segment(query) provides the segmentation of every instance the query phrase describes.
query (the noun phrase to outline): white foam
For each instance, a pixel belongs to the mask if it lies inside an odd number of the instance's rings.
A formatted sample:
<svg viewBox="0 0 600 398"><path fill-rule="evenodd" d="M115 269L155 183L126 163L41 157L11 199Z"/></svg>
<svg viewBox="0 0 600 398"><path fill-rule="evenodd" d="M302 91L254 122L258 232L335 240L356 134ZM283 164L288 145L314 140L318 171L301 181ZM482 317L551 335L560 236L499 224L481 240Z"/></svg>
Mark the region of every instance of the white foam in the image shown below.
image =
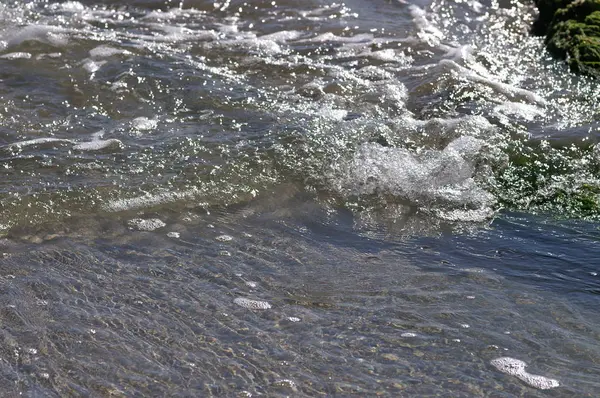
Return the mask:
<svg viewBox="0 0 600 398"><path fill-rule="evenodd" d="M542 97L531 91L527 90L504 83L497 80L492 76L485 72L488 76L485 76L471 69L462 66L451 60L440 60L440 66L449 68L457 72L458 75L473 82L483 84L503 94L513 101L524 101L542 106L544 106L548 103Z"/></svg>
<svg viewBox="0 0 600 398"><path fill-rule="evenodd" d="M56 4L52 4L52 7L55 9L67 12L80 12L85 10L85 6L81 3L76 1L65 1L67 2Z"/></svg>
<svg viewBox="0 0 600 398"><path fill-rule="evenodd" d="M270 309L272 308L271 304L265 301L255 300L239 297L233 300L234 303L240 306L248 309L257 310L261 310Z"/></svg>
<svg viewBox="0 0 600 398"><path fill-rule="evenodd" d="M371 43L374 37L373 34L367 33L358 34L353 36L338 36L331 32L327 32L322 34L306 40L306 41L311 42L317 42L321 43L326 42L332 42L347 43L358 44Z"/></svg>
<svg viewBox="0 0 600 398"><path fill-rule="evenodd" d="M163 221L157 218L146 219L136 218L128 221L127 224L132 228L137 229L141 231L153 231L160 228L167 226Z"/></svg>
<svg viewBox="0 0 600 398"><path fill-rule="evenodd" d="M184 9L176 7L178 8L172 8L166 11L160 10L153 11L147 14L140 19L145 20L155 20L162 21L166 19L173 19L177 18L181 16L188 17L196 15L200 16L205 15L203 11L192 8L188 8Z"/></svg>
<svg viewBox="0 0 600 398"><path fill-rule="evenodd" d="M259 39L264 40L268 40L273 41L279 43L283 43L301 38L305 33L298 31L281 31L265 35L259 37Z"/></svg>
<svg viewBox="0 0 600 398"><path fill-rule="evenodd" d="M11 34L5 39L9 47L16 46L27 41L36 41L58 46L64 46L68 44L68 40L66 34L68 30L55 26L45 25L30 25L18 30Z"/></svg>
<svg viewBox="0 0 600 398"><path fill-rule="evenodd" d="M343 120L346 116L347 116L348 112L347 110L339 109L324 108L319 111L319 115L324 118L339 121Z"/></svg>
<svg viewBox="0 0 600 398"><path fill-rule="evenodd" d="M473 178L474 167L466 158L480 147L480 141L472 137L461 137L458 141L450 144L442 151L423 151L417 154L403 148L384 147L374 143L368 143L361 145L351 161L341 168L342 174L335 182L335 189L347 196L390 195L406 200L425 209L439 207L449 210L458 208L485 209L493 204L493 196L478 186Z"/></svg>
<svg viewBox="0 0 600 398"><path fill-rule="evenodd" d="M124 55L131 54L131 52L127 50L121 49L116 48L104 45L96 47L89 51L90 56L93 58L106 58L117 55Z"/></svg>
<svg viewBox="0 0 600 398"><path fill-rule="evenodd" d="M491 360L490 364L503 373L514 376L518 378L527 384L533 387L544 390L559 387L559 381L554 379L548 378L543 376L530 374L525 369L528 365L524 362L520 360L508 357L502 357Z"/></svg>
<svg viewBox="0 0 600 398"><path fill-rule="evenodd" d="M144 131L153 130L157 127L158 123L158 120L154 119L150 119L146 117L139 117L134 119L130 122L132 129L134 129L138 131Z"/></svg>
<svg viewBox="0 0 600 398"><path fill-rule="evenodd" d="M37 60L41 60L47 58L58 58L62 57L62 53L58 52L56 52L54 53L42 54L38 54L35 59Z"/></svg>
<svg viewBox="0 0 600 398"><path fill-rule="evenodd" d="M106 65L106 61L96 61L89 59L85 59L82 63L83 68L87 71L93 76L105 63Z"/></svg>
<svg viewBox="0 0 600 398"><path fill-rule="evenodd" d="M527 121L532 121L539 117L544 115L544 110L537 106L532 104L528 104L520 102L504 102L494 108L494 112L502 116L506 115L520 118Z"/></svg>
<svg viewBox="0 0 600 398"><path fill-rule="evenodd" d="M83 151L96 151L110 149L119 149L123 148L123 144L120 140L116 139L101 140L97 139L92 141L87 142L79 143L73 146L73 149Z"/></svg>
<svg viewBox="0 0 600 398"><path fill-rule="evenodd" d="M51 143L62 143L73 144L73 140L47 137L39 138L23 141L13 143L6 146L5 148L12 150L19 150L25 147L37 145L41 145Z"/></svg>
<svg viewBox="0 0 600 398"><path fill-rule="evenodd" d="M13 60L14 59L29 59L32 57L31 53L25 52L14 52L12 53L5 54L1 56L0 57L0 58Z"/></svg>
<svg viewBox="0 0 600 398"><path fill-rule="evenodd" d="M417 37L422 40L428 44L433 46L438 45L444 36L441 30L439 29L427 19L427 15L426 11L415 5L411 5L409 8L413 21L418 28Z"/></svg>
<svg viewBox="0 0 600 398"><path fill-rule="evenodd" d="M367 51L363 52L358 56L367 57L386 62L395 62L399 60L399 57L393 49L384 49L386 50L372 51Z"/></svg>
<svg viewBox="0 0 600 398"><path fill-rule="evenodd" d="M233 240L233 237L224 234L216 237L215 240L222 242L228 242Z"/></svg>
<svg viewBox="0 0 600 398"><path fill-rule="evenodd" d="M452 47L448 48L447 53L444 55L455 60L462 60L470 58L472 54L474 49L471 45L461 45L463 46Z"/></svg>
<svg viewBox="0 0 600 398"><path fill-rule="evenodd" d="M104 210L117 212L154 206L183 199L192 199L195 195L195 190L192 190L180 193L178 192L164 192L153 194L148 194L131 198L125 198L108 201L103 207Z"/></svg>

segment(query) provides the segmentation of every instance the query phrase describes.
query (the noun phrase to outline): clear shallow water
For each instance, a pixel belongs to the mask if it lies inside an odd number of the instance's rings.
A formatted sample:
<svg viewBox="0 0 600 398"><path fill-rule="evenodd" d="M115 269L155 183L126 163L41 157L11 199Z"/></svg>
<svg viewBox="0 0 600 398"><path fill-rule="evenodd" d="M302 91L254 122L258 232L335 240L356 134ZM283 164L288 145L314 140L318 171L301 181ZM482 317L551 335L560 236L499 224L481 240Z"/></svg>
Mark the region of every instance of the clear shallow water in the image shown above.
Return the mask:
<svg viewBox="0 0 600 398"><path fill-rule="evenodd" d="M599 389L597 229L598 207L597 84L568 74L562 64L544 56L542 41L527 34L534 15L532 5L515 2L355 2L248 3L80 2L3 2L1 7L0 156L4 178L0 184L2 335L2 390L31 396L98 395L255 395L526 396L596 396ZM495 368L491 361L503 356L525 361L531 374L557 379L561 387L542 390Z"/></svg>

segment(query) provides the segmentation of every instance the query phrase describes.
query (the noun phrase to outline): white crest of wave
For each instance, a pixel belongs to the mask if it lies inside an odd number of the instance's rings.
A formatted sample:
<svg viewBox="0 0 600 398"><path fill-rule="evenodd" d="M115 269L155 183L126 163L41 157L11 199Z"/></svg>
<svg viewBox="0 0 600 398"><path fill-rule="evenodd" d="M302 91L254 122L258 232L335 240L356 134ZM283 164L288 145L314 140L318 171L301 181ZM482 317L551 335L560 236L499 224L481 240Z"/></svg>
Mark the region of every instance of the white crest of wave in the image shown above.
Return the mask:
<svg viewBox="0 0 600 398"><path fill-rule="evenodd" d="M474 177L475 169L472 159L481 149L485 141L471 136L461 136L452 141L442 150L426 150L414 152L404 148L387 147L374 143L362 144L351 160L340 168L340 176L335 182L335 189L345 197L362 197L375 195L383 197L394 197L401 201L406 201L422 210L433 212L446 219L458 220L467 219L473 221L488 218L492 213L491 208L495 202L493 196L478 185Z"/></svg>

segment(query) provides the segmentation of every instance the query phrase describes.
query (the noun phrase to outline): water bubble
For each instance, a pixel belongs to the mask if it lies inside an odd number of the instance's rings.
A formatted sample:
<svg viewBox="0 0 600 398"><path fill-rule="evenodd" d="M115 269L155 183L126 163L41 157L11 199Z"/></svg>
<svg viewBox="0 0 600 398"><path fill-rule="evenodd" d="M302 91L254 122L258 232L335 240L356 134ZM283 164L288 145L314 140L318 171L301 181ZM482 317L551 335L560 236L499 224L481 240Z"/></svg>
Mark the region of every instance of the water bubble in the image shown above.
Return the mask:
<svg viewBox="0 0 600 398"><path fill-rule="evenodd" d="M489 363L502 373L514 376L520 379L520 380L533 387L544 390L554 388L559 386L559 382L557 380L538 375L534 375L527 372L525 369L528 365L523 361L508 357L501 357L493 360Z"/></svg>
<svg viewBox="0 0 600 398"><path fill-rule="evenodd" d="M248 309L257 310L261 310L270 309L272 308L271 304L265 301L256 300L239 297L233 300L234 303L240 306Z"/></svg>
<svg viewBox="0 0 600 398"><path fill-rule="evenodd" d="M178 232L168 232L167 235L168 237L173 238L178 238L180 237L180 233Z"/></svg>
<svg viewBox="0 0 600 398"><path fill-rule="evenodd" d="M293 322L300 322L301 320L300 318L291 316L287 318L288 321Z"/></svg>
<svg viewBox="0 0 600 398"><path fill-rule="evenodd" d="M408 338L416 337L417 335L415 333L411 332L405 332L401 334L401 337Z"/></svg>

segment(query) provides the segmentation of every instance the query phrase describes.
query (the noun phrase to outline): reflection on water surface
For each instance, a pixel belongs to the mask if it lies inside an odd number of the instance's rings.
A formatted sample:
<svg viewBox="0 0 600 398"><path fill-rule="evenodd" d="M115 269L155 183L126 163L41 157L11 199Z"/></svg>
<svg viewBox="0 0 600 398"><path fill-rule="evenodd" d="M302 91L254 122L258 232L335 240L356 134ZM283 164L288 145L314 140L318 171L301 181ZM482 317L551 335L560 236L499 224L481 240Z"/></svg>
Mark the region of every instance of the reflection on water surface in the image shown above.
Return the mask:
<svg viewBox="0 0 600 398"><path fill-rule="evenodd" d="M598 161L596 141L598 86L592 81L567 74L565 66L543 55L543 43L527 34L534 16L533 5L511 1L421 2L289 2L121 1L5 2L0 6L0 162L4 174L0 187L0 258L1 387L8 395L45 396L377 396L594 396L599 387L597 306L600 288L597 269Z"/></svg>

